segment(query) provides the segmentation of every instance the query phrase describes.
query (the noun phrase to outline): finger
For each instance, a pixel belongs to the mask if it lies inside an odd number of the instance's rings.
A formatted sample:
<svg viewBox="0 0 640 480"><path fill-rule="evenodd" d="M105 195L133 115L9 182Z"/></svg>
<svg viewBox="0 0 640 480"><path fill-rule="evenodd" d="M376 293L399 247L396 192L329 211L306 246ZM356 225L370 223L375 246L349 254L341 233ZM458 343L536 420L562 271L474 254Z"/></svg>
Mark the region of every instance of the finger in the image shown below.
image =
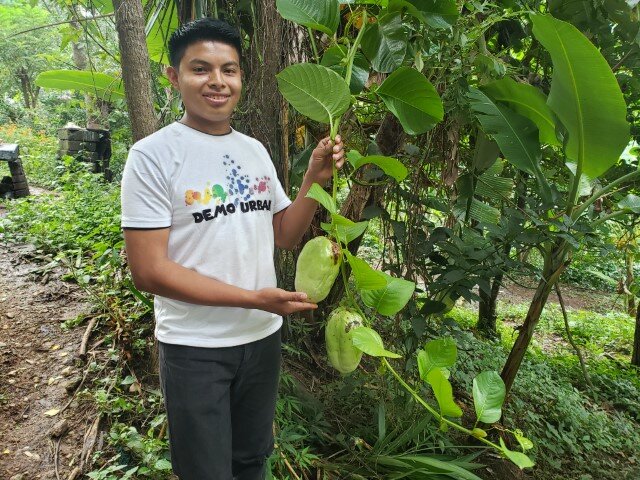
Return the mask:
<svg viewBox="0 0 640 480"><path fill-rule="evenodd" d="M288 301L295 302L308 302L308 295L304 292L287 292L290 294L288 300Z"/></svg>
<svg viewBox="0 0 640 480"><path fill-rule="evenodd" d="M289 302L289 308L292 313L295 312L314 310L318 308L318 305L314 303L306 302Z"/></svg>
<svg viewBox="0 0 640 480"><path fill-rule="evenodd" d="M337 161L336 161L335 165L337 169L341 169L343 167L344 163L344 159L343 158Z"/></svg>

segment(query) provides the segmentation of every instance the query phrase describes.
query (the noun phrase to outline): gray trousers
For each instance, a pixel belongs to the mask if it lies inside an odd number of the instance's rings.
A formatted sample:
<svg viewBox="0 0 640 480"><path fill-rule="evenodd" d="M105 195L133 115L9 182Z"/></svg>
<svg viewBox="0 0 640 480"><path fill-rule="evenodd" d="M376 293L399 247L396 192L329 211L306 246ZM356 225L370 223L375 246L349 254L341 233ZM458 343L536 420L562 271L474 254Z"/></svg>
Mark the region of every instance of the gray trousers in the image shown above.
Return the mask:
<svg viewBox="0 0 640 480"><path fill-rule="evenodd" d="M279 331L264 339L241 346L218 348L203 348L159 343L160 378L168 419L171 460L174 473L182 480L262 480L265 475L265 463L273 448L272 429L280 368L281 337Z"/></svg>

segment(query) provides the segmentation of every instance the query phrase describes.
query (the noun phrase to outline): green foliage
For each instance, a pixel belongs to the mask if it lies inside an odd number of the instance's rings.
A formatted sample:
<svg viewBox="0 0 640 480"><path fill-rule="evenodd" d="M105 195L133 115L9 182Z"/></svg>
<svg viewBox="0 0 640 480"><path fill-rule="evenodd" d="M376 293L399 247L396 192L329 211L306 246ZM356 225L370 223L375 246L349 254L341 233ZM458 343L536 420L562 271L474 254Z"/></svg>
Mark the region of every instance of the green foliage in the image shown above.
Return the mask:
<svg viewBox="0 0 640 480"><path fill-rule="evenodd" d="M628 347L632 337L631 320L621 313L603 314L569 310L572 333L586 355L587 365L596 390L591 393L586 386L575 354L566 341L561 313L557 306L548 304L543 315L532 355L526 357L503 414L503 423L507 428L522 427L534 444L533 455L538 465L537 476L544 479L562 478L576 478L588 474L601 479L632 478L638 474L636 445L640 438L637 429L638 404L636 400L640 392L640 382L628 365ZM452 374L455 386L468 389L478 371L499 368L514 339L510 323L524 318L528 305L499 303L498 312L502 342L496 343L479 341L466 331L460 331L456 325L448 323L441 328L452 328L460 346L458 363ZM468 308L456 307L448 314L465 330L475 325L476 313ZM624 363L610 359L626 351ZM610 405L615 405L619 410L613 410Z"/></svg>
<svg viewBox="0 0 640 480"><path fill-rule="evenodd" d="M122 80L106 74L92 71L62 70L49 70L39 74L35 81L36 85L46 88L61 90L72 90L84 92L92 94L102 101L110 101L113 99L125 99L125 94Z"/></svg>
<svg viewBox="0 0 640 480"><path fill-rule="evenodd" d="M566 150L567 157L578 164L578 171L583 172L590 178L597 178L616 163L622 151L629 141L629 129L626 117L626 106L616 79L605 59L581 32L571 25L555 19L549 15L532 15L533 33L551 55L554 67L552 83L548 100L548 104L568 131Z"/></svg>

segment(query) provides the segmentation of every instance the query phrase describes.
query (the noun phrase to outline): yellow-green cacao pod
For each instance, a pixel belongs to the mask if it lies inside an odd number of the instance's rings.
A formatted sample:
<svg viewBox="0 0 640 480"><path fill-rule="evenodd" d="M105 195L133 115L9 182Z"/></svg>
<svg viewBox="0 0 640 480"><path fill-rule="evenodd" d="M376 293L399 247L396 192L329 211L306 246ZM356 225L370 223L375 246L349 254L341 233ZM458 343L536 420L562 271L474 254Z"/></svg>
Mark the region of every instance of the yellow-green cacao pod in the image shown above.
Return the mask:
<svg viewBox="0 0 640 480"><path fill-rule="evenodd" d="M363 325L363 320L360 314L356 312L343 307L339 307L330 314L325 331L325 337L327 352L329 363L341 373L346 374L351 372L356 369L360 362L363 353L352 345L352 330Z"/></svg>
<svg viewBox="0 0 640 480"><path fill-rule="evenodd" d="M329 293L334 282L340 270L340 266L342 259L342 255L337 244L325 237L316 237L305 244L298 258L296 266L295 287L296 291L305 292L308 296L309 301L316 303L325 299Z"/></svg>

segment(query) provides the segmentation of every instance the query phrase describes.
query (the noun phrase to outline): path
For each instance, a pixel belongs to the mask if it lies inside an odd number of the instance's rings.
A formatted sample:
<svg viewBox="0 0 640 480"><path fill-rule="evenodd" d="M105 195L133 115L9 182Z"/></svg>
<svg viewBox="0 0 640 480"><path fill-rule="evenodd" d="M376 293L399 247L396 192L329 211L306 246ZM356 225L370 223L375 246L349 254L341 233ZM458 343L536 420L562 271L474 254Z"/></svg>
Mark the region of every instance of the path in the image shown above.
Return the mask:
<svg viewBox="0 0 640 480"><path fill-rule="evenodd" d="M35 271L47 263L37 262L39 255L32 246L13 247L0 243L0 480L67 479L78 464L84 441L84 435L95 417L93 402L72 397L65 387L71 388L79 383L84 365L77 356L83 328L63 330L60 323L89 310L81 291L73 285L59 280L59 271L40 276ZM66 424L66 433L51 431L61 426L61 422ZM53 414L71 402L64 412ZM56 459L58 464L58 477L56 473Z"/></svg>

